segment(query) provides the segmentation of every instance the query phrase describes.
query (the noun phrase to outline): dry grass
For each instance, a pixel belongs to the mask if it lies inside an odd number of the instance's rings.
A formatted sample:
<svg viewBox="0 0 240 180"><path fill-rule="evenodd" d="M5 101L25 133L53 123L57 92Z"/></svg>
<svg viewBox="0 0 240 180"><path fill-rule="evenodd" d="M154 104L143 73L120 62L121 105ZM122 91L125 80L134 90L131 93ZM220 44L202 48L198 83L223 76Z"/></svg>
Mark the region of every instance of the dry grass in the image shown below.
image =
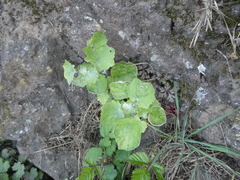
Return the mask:
<svg viewBox="0 0 240 180"><path fill-rule="evenodd" d="M236 27L234 29L232 33L230 31L225 18L227 18L224 14L220 9L218 3L214 0L202 0L198 2L201 2L203 6L203 7L201 10L201 14L196 24L192 30L192 31L196 32L194 34L194 36L190 44L190 47L194 47L195 46L201 30L203 27L207 32L210 28L211 32L212 30L213 12L215 12L221 17L224 22L226 29L227 33L228 33L231 44L233 49L233 53L229 53L227 56L231 59L237 59L239 58L237 54L237 46L239 46L239 42L238 44L240 33L240 31L238 35L237 36L235 31Z"/></svg>

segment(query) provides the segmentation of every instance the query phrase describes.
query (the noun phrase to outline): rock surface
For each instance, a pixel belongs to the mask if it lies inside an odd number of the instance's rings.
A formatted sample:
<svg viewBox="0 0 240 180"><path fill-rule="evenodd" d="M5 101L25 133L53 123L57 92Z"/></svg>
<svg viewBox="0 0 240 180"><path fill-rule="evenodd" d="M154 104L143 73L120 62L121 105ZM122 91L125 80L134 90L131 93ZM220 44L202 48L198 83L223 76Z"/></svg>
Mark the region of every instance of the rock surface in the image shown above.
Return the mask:
<svg viewBox="0 0 240 180"><path fill-rule="evenodd" d="M181 92L181 110L184 111L194 95L195 106L190 111L191 119L196 128L200 127L218 117L240 106L240 76L239 72L240 60L229 60L230 72L226 59L216 49L226 54L232 52L231 46L225 48L224 43L228 37L223 28L223 22L216 16L213 32L208 33L201 31L196 47L188 48L194 34L191 30L195 25L200 15L200 5L191 1L176 3L172 0L160 1L153 0L147 1L88 0L80 1L74 0L70 1L36 0L31 1L24 0L16 2L1 2L1 42L0 85L0 121L2 125L0 129L0 138L18 140L18 148L20 152L37 166L48 173L55 179L73 178L78 175L77 162L73 152L65 152L56 148L35 153L46 148L46 139L55 134L60 134L69 120L82 113L92 97L84 88L69 87L63 76L63 70L62 65L65 59L77 64L81 63L85 56L83 50L85 43L93 33L99 30L104 31L109 40L108 44L116 49L116 61L131 59L135 62L149 62L158 74L171 74L174 80L178 81ZM221 123L208 128L201 133L202 137L212 143L227 145L240 151L240 123L239 112L224 119ZM238 6L232 8L234 17L237 12ZM200 73L204 74L204 78L200 78ZM200 67L204 66L204 73Z"/></svg>

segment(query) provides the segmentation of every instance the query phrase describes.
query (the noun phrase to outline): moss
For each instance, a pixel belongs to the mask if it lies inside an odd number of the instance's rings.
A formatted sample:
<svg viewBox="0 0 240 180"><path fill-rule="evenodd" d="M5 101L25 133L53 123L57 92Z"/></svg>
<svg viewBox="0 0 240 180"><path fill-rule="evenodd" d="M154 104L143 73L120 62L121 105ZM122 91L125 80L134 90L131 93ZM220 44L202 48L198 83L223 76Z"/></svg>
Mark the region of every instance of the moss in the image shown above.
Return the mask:
<svg viewBox="0 0 240 180"><path fill-rule="evenodd" d="M42 1L42 2L44 6L43 10L40 10L37 4L36 0L22 0L22 2L23 2L25 6L27 6L32 10L32 14L37 17L39 18L44 14L46 14L52 12L54 10L56 10L56 12L59 12L59 10L56 5L52 2L48 2Z"/></svg>
<svg viewBox="0 0 240 180"><path fill-rule="evenodd" d="M8 129L9 124L10 126L10 121L12 118L12 116L9 108L7 103L2 103L4 104L0 104L0 121L1 125L0 130L0 137L2 137L3 130L4 132L7 128Z"/></svg>

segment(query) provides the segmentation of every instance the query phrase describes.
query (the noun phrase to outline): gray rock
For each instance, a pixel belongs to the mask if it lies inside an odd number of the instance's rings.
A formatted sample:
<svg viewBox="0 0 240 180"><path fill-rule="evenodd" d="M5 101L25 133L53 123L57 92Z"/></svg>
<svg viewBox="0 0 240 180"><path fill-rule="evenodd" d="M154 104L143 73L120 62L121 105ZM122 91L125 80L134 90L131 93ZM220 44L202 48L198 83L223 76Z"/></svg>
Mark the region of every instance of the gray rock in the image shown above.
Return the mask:
<svg viewBox="0 0 240 180"><path fill-rule="evenodd" d="M0 137L18 141L19 152L55 179L74 178L79 174L77 167L78 161L74 152L65 152L64 146L45 150L48 146L48 140L54 135L59 135L69 121L82 114L93 97L83 88L69 86L64 78L62 65L65 59L77 64L83 62L85 42L90 38L93 33L99 30L104 31L109 40L108 45L116 49L116 61L131 59L135 62L148 62L158 74L171 74L174 80L178 81L181 89L181 98L182 106L189 103L196 92L195 100L196 105L189 113L196 129L239 106L239 73L240 61L229 61L231 73L225 58L216 52L216 47L226 54L232 51L231 47L222 46L224 38L223 23L217 19L215 28L212 33L201 31L196 47L190 49L189 45L193 36L192 30L200 15L200 6L192 2L175 4L174 1L119 1L115 0L55 1L33 1L29 5L28 1L1 3L1 39L2 44L0 70L0 121L2 125L0 129ZM220 122L223 124L217 124L206 129L200 135L211 143L224 144L239 150L239 112ZM202 83L198 66L202 63L206 69L204 73L206 81ZM147 140L152 138L147 135Z"/></svg>

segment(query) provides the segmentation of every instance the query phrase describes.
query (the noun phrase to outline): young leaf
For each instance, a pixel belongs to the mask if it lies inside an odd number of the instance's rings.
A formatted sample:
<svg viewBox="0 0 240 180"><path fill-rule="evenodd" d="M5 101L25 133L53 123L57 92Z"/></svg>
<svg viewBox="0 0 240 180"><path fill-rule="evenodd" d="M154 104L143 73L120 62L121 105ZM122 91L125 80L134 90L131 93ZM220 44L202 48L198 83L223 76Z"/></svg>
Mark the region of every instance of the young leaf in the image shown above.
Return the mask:
<svg viewBox="0 0 240 180"><path fill-rule="evenodd" d="M105 76L103 75L99 75L95 83L87 84L87 88L89 92L97 94L101 94L105 92L107 88L107 81Z"/></svg>
<svg viewBox="0 0 240 180"><path fill-rule="evenodd" d="M126 118L130 118L134 117L137 113L136 112L136 103L133 102L129 100L130 101L124 102L123 101L122 108L123 112Z"/></svg>
<svg viewBox="0 0 240 180"><path fill-rule="evenodd" d="M106 70L113 66L114 64L115 50L112 48L107 46L106 41L107 43L107 39L103 32L96 32L92 37L91 39L87 41L87 44L88 46L84 48L84 51L87 56L84 60L87 62L89 62L96 67L99 72L103 70Z"/></svg>
<svg viewBox="0 0 240 180"><path fill-rule="evenodd" d="M131 151L119 150L117 150L115 155L114 158L114 162L118 162L116 161L120 162L124 162L129 158Z"/></svg>
<svg viewBox="0 0 240 180"><path fill-rule="evenodd" d="M102 104L106 104L104 103L109 102L111 101L111 98L107 90L103 93L102 94L98 94L97 96L97 100Z"/></svg>
<svg viewBox="0 0 240 180"><path fill-rule="evenodd" d="M101 178L102 172L102 171L101 167L97 166L94 166L95 172L99 178L100 176Z"/></svg>
<svg viewBox="0 0 240 180"><path fill-rule="evenodd" d="M97 161L99 161L99 158L102 157L102 148L96 147L92 147L94 148L90 148L87 152L84 159L86 161L88 159L92 160L91 162L95 163L90 165L93 165L91 166L96 165ZM89 166L85 161L83 165L85 168L85 166Z"/></svg>
<svg viewBox="0 0 240 180"><path fill-rule="evenodd" d="M139 146L141 138L141 133L143 133L146 129L147 127L146 122L142 121L137 117L133 117L135 118L129 118L121 119L115 126L113 132L115 136L117 144L118 144L118 149L127 150L127 151L132 150Z"/></svg>
<svg viewBox="0 0 240 180"><path fill-rule="evenodd" d="M18 158L18 162L23 163L25 163L26 160L23 156L19 155Z"/></svg>
<svg viewBox="0 0 240 180"><path fill-rule="evenodd" d="M148 115L148 109L142 108L138 108L137 113L138 111L138 116L144 118L142 119L147 119Z"/></svg>
<svg viewBox="0 0 240 180"><path fill-rule="evenodd" d="M143 108L148 109L149 107L155 99L155 91L151 83L145 83L140 80L137 78L135 78L128 87L128 95L131 101L136 101L138 106Z"/></svg>
<svg viewBox="0 0 240 180"><path fill-rule="evenodd" d="M116 143L115 139L112 139L111 142L111 146L107 147L106 147L105 151L105 155L108 156L112 156L113 152L114 153L116 149Z"/></svg>
<svg viewBox="0 0 240 180"><path fill-rule="evenodd" d="M160 126L166 123L166 115L164 109L161 107L152 107L147 111L149 112L148 119L150 123L154 126Z"/></svg>
<svg viewBox="0 0 240 180"><path fill-rule="evenodd" d="M64 72L64 76L68 83L70 85L73 80L74 76L74 75L76 72L74 68L74 64L73 66L70 62L69 63L66 59L64 65L63 63Z"/></svg>
<svg viewBox="0 0 240 180"><path fill-rule="evenodd" d="M9 175L6 173L0 173L0 179L3 180L9 180Z"/></svg>
<svg viewBox="0 0 240 180"><path fill-rule="evenodd" d="M81 175L74 180L93 180L95 175L94 172L94 168L90 167L86 167L84 168L83 168L81 173L79 174Z"/></svg>
<svg viewBox="0 0 240 180"><path fill-rule="evenodd" d="M130 84L129 82L117 81L118 82L114 82L109 85L110 91L112 95L115 98L113 99L119 100L123 99L128 98L127 89L128 85Z"/></svg>
<svg viewBox="0 0 240 180"><path fill-rule="evenodd" d="M158 164L154 163L152 167L153 170L156 176L157 180L164 180L163 176L162 176L164 173L164 167Z"/></svg>
<svg viewBox="0 0 240 180"><path fill-rule="evenodd" d="M128 62L120 62L118 63L117 63L112 67L111 72L111 76L113 81L125 81L132 82L133 79L137 77L138 72L137 67L130 62L126 63Z"/></svg>
<svg viewBox="0 0 240 180"><path fill-rule="evenodd" d="M8 170L10 166L9 161L5 161L5 163L1 157L0 158L0 173L6 173Z"/></svg>
<svg viewBox="0 0 240 180"><path fill-rule="evenodd" d="M111 146L111 141L109 137L104 137L104 138L100 140L99 145L101 147L107 147Z"/></svg>
<svg viewBox="0 0 240 180"><path fill-rule="evenodd" d="M29 180L35 180L35 179L38 175L37 169L33 167L32 167L30 171L29 178Z"/></svg>
<svg viewBox="0 0 240 180"><path fill-rule="evenodd" d="M24 174L24 172L25 166L19 162L15 163L14 164L12 167L12 170L15 171L17 171L13 174L12 179L15 180L19 180Z"/></svg>
<svg viewBox="0 0 240 180"><path fill-rule="evenodd" d="M142 168L138 169L135 169L132 173L132 178L131 176L132 179L130 180L150 180L150 174L146 168Z"/></svg>
<svg viewBox="0 0 240 180"><path fill-rule="evenodd" d="M101 107L100 128L101 126L100 132L103 137L109 137L110 133L110 132L114 126L118 121L124 117L124 115L121 109L121 104L119 102L115 101L110 101L112 102L107 103Z"/></svg>
<svg viewBox="0 0 240 180"><path fill-rule="evenodd" d="M117 175L117 171L112 164L110 164L106 166L105 165L104 172L102 179L105 180L114 180Z"/></svg>
<svg viewBox="0 0 240 180"><path fill-rule="evenodd" d="M96 69L90 64L86 63L82 63L84 64L80 64L77 69L77 77L73 77L72 83L77 86L82 87L83 87L88 84L95 83L97 79L99 74L98 73Z"/></svg>
<svg viewBox="0 0 240 180"><path fill-rule="evenodd" d="M2 150L1 155L2 158L7 159L9 158L10 154L9 155L9 150L5 148L5 149Z"/></svg>
<svg viewBox="0 0 240 180"><path fill-rule="evenodd" d="M149 164L150 162L148 156L147 157L146 153L142 152L138 152L133 154L127 159L127 162L131 163L133 165L140 165Z"/></svg>

